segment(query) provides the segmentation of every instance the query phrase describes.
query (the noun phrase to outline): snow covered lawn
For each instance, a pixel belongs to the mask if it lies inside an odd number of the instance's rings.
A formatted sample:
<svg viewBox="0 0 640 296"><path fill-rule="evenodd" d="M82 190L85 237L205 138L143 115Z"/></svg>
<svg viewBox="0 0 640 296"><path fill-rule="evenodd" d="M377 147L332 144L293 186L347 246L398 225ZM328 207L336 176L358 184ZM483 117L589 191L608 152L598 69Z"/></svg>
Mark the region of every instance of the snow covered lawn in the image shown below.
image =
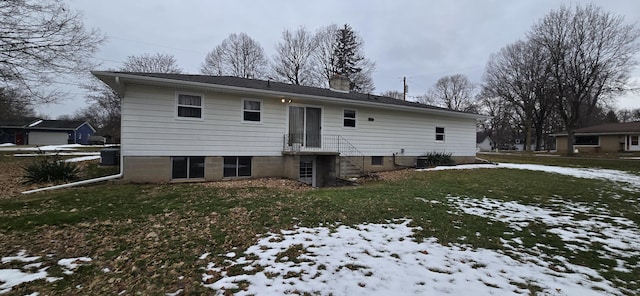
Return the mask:
<svg viewBox="0 0 640 296"><path fill-rule="evenodd" d="M276 295L291 294L352 295L521 295L622 295L636 292L618 288L601 274L608 272L606 266L596 269L569 263L569 258L557 255L549 256L545 251L556 247L537 243L532 249L523 243L524 230L532 223L544 224L550 233L559 236L568 252L589 251L595 243L605 247L597 249L597 255L615 261L619 272L629 273L640 268L640 229L634 221L609 214L605 204L571 203L559 199L550 201L554 206L547 208L484 198L447 196L448 203L459 213L479 216L507 224L513 231L500 240L505 250L482 249L461 243L442 245L434 237L416 242L411 235L420 228L411 226L411 220L398 220L383 224L342 225L312 228L300 227L293 230L269 234L241 255L234 253L225 254L223 263L210 262L202 276L203 285L216 291L220 296L226 291L238 291L235 295ZM500 164L439 167L431 170L499 168L534 170L583 178L600 179L620 182L635 192L640 192L640 176L613 170L567 168L539 165ZM440 203L425 196L415 200L428 203Z"/></svg>
<svg viewBox="0 0 640 296"><path fill-rule="evenodd" d="M0 259L0 293L27 295L77 294L258 295L637 295L640 284L640 176L618 170L567 168L538 165L499 164L434 168L423 172L406 172L406 178L373 182L357 187L310 190L292 190L244 186L249 188L212 188L203 184L137 185L106 185L31 197L35 199L0 203Z"/></svg>

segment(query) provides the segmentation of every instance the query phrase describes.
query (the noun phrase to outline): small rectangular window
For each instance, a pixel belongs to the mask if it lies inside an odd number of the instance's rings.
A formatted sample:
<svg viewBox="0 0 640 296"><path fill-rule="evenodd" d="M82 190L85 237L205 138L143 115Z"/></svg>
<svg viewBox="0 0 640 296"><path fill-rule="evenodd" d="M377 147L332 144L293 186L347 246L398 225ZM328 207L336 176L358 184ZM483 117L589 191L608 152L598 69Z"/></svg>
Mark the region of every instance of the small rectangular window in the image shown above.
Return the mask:
<svg viewBox="0 0 640 296"><path fill-rule="evenodd" d="M638 146L639 142L639 136L635 135L632 135L631 138L631 145L636 146Z"/></svg>
<svg viewBox="0 0 640 296"><path fill-rule="evenodd" d="M204 157L172 157L172 179L179 179L200 178L204 178L205 164Z"/></svg>
<svg viewBox="0 0 640 296"><path fill-rule="evenodd" d="M445 128L443 127L436 127L435 130L435 140L440 142L444 142L445 140Z"/></svg>
<svg viewBox="0 0 640 296"><path fill-rule="evenodd" d="M356 110L344 109L343 112L343 127L356 127Z"/></svg>
<svg viewBox="0 0 640 296"><path fill-rule="evenodd" d="M178 117L187 118L202 118L202 111L203 107L202 96L200 95L182 94L178 94L177 103L177 113Z"/></svg>
<svg viewBox="0 0 640 296"><path fill-rule="evenodd" d="M224 157L223 174L224 177L238 177L251 176L252 168L252 157Z"/></svg>
<svg viewBox="0 0 640 296"><path fill-rule="evenodd" d="M384 165L383 164L383 156L372 156L371 159L371 165L380 166Z"/></svg>
<svg viewBox="0 0 640 296"><path fill-rule="evenodd" d="M252 100L244 99L242 100L243 104L243 121L260 122L261 122L261 105L262 105L260 100Z"/></svg>
<svg viewBox="0 0 640 296"><path fill-rule="evenodd" d="M575 138L574 145L578 145L595 146L599 145L599 136L575 136Z"/></svg>

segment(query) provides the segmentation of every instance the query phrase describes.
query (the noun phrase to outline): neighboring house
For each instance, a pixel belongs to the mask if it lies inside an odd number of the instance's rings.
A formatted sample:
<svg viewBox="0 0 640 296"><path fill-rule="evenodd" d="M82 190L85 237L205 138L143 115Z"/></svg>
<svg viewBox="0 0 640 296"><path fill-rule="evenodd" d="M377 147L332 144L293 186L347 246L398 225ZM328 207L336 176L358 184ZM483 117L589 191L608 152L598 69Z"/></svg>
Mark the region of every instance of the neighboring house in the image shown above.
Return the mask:
<svg viewBox="0 0 640 296"><path fill-rule="evenodd" d="M47 145L70 144L88 144L88 138L95 133L95 129L91 125L85 121L61 120L50 120L32 119L34 120L9 122L0 123L0 142L5 143L13 143L19 145Z"/></svg>
<svg viewBox="0 0 640 296"><path fill-rule="evenodd" d="M476 150L479 151L491 151L494 149L494 145L495 145L488 133L484 132L477 132L476 137Z"/></svg>
<svg viewBox="0 0 640 296"><path fill-rule="evenodd" d="M635 151L640 151L639 136L640 138L640 121L635 122L615 123L610 123L589 127L577 129L575 132L574 148L581 152L612 152ZM567 132L554 134L556 141L556 147L558 152L563 153L567 153Z"/></svg>
<svg viewBox="0 0 640 296"><path fill-rule="evenodd" d="M97 72L92 73L122 95L121 150L124 179L135 182L156 182L217 180L240 177L283 177L300 180L318 186L335 184L337 178L355 171L370 172L393 169L405 165L415 165L415 158L430 151L451 153L455 160L462 163L475 161L474 139L477 119L485 117L479 115L455 111L391 98L365 94L349 93L347 80L332 80L330 89L315 88L268 81L221 76L115 72Z"/></svg>

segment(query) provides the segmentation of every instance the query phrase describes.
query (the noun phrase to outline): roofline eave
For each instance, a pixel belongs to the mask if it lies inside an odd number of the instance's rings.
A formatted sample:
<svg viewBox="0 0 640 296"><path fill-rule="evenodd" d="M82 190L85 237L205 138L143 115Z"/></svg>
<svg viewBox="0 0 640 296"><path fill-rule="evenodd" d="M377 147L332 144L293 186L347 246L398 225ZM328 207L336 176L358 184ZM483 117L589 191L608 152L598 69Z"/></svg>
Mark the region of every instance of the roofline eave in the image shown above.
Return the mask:
<svg viewBox="0 0 640 296"><path fill-rule="evenodd" d="M443 110L390 104L373 102L368 102L331 97L311 95L289 92L275 91L234 86L188 81L170 79L122 73L116 73L105 71L92 71L91 73L103 81L104 81L100 76L110 77L114 77L114 82L121 87L122 79L126 79L132 82L152 82L161 83L165 85L185 86L190 86L203 89L220 90L244 94L257 94L261 95L268 94L274 97L281 97L294 96L316 101L325 101L330 100L335 103L345 103L357 106L372 106L389 108L404 111L408 110L421 113L444 115L478 120L490 118L488 116L451 110ZM112 85L105 81L110 86Z"/></svg>

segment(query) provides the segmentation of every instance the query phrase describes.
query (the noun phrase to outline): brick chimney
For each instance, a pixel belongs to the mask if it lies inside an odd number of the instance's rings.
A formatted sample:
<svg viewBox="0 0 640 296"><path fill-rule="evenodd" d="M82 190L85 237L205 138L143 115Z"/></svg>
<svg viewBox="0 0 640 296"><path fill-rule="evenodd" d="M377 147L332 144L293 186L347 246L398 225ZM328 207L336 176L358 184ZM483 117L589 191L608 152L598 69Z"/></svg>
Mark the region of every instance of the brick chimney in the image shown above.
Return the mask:
<svg viewBox="0 0 640 296"><path fill-rule="evenodd" d="M349 93L350 91L350 80L346 77L343 76L339 74L335 74L329 81L329 87L331 90L340 92Z"/></svg>

